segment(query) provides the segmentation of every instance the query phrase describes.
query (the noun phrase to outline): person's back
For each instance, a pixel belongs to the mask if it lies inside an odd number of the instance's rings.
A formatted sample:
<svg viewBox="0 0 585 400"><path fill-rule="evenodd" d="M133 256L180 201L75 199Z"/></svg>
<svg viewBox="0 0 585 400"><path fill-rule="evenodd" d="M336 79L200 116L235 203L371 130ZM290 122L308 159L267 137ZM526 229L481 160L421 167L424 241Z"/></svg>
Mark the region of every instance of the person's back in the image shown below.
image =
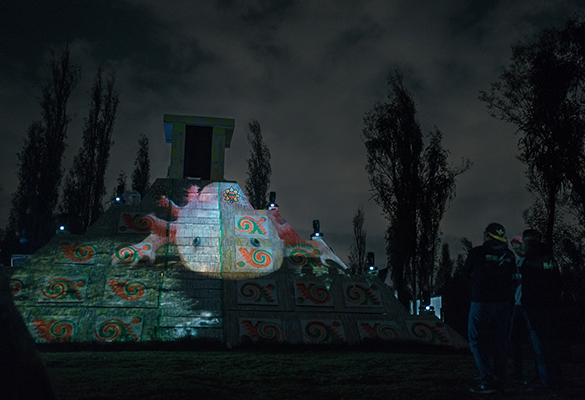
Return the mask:
<svg viewBox="0 0 585 400"><path fill-rule="evenodd" d="M522 279L522 304L527 308L539 307L554 308L559 306L561 287L561 278L559 270L553 259L552 255L544 243L538 241L533 243L526 251L525 258L520 268Z"/></svg>
<svg viewBox="0 0 585 400"><path fill-rule="evenodd" d="M513 298L513 275L515 272L515 257L512 251L508 249L507 243L491 239L484 242L482 246L475 247L470 252L465 265L466 268L471 277L472 283L472 287L471 302L511 302Z"/></svg>
<svg viewBox="0 0 585 400"><path fill-rule="evenodd" d="M558 318L558 307L560 302L561 288L561 277L551 252L542 241L541 233L533 229L529 229L523 232L523 247L525 256L520 269L522 277L522 294L521 303L526 313L531 334L531 340L535 353L540 381L538 388L545 388L546 390L557 389L561 388L561 370L555 343L556 330Z"/></svg>

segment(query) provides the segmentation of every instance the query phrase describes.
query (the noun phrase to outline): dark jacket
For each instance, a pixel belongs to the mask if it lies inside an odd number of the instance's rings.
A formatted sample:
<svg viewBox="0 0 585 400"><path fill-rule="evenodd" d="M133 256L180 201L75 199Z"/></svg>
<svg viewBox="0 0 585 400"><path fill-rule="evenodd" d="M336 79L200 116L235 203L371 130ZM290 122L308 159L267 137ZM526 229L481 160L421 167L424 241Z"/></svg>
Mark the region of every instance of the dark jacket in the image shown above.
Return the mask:
<svg viewBox="0 0 585 400"><path fill-rule="evenodd" d="M513 276L516 271L515 259L515 255L508 247L506 243L494 240L488 240L480 246L474 248L470 251L464 266L465 271L472 281L471 288L471 302L513 302L513 295L514 291Z"/></svg>
<svg viewBox="0 0 585 400"><path fill-rule="evenodd" d="M561 276L558 267L551 254L547 249L544 243L536 242L527 251L524 259L520 267L520 272L522 276L522 293L521 302L524 307L556 307L559 305L561 293Z"/></svg>

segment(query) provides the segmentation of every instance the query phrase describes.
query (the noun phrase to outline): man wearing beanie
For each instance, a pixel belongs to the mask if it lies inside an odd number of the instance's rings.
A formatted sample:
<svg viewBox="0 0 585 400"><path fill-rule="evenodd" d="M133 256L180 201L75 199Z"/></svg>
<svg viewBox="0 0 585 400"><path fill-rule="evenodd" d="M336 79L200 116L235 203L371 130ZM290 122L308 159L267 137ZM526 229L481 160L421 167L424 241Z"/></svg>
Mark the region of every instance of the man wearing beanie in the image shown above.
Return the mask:
<svg viewBox="0 0 585 400"><path fill-rule="evenodd" d="M471 279L471 302L468 325L469 344L479 371L481 381L479 385L471 389L472 392L485 394L504 391L506 371L508 336L511 311L513 304L513 276L516 270L514 253L508 248L504 227L498 223L490 223L484 233L484 244L474 248L470 251L464 266L465 271ZM493 365L489 360L493 356Z"/></svg>

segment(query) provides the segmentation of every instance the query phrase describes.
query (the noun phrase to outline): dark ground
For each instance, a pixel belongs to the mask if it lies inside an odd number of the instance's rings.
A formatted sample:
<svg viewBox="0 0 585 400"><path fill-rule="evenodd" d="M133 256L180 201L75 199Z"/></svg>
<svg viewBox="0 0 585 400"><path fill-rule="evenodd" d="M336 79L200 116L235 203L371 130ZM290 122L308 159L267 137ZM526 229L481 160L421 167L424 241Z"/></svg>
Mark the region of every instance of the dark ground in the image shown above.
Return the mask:
<svg viewBox="0 0 585 400"><path fill-rule="evenodd" d="M76 348L41 346L41 354L61 399L199 399L277 400L296 399L409 399L518 399L542 400L554 398L563 399L585 399L585 361L580 355L565 355L563 361L565 387L558 393L528 393L519 382L511 382L506 394L480 395L469 393L470 386L477 384L477 372L472 356L468 352L433 347L407 346L355 348L289 347L269 348L253 347L228 350L211 346L183 347L179 344L154 348L90 346L86 348ZM531 360L525 360L525 371L531 371Z"/></svg>

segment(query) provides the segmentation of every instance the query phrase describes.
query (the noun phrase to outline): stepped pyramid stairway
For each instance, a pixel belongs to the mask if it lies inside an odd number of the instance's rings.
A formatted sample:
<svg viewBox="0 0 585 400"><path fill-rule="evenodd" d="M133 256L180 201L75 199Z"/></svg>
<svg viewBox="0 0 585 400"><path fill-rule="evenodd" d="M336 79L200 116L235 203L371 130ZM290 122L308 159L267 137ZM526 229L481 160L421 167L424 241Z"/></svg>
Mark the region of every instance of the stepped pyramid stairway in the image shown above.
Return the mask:
<svg viewBox="0 0 585 400"><path fill-rule="evenodd" d="M130 196L125 203L114 203L84 235L58 234L20 267L11 269L10 284L14 301L35 340L40 342L99 341L103 342L169 340L191 337L217 340L230 346L248 342L305 343L358 343L368 341L418 341L462 348L468 346L464 339L432 314L411 316L397 300L390 289L376 275L350 276L345 265L321 239L303 240L276 210L254 210L239 185L223 179L224 152L231 142L235 120L203 117L165 115L165 136L172 146L169 178L157 179L142 199ZM205 161L194 166L191 160L193 150ZM204 149L192 150L201 135Z"/></svg>

